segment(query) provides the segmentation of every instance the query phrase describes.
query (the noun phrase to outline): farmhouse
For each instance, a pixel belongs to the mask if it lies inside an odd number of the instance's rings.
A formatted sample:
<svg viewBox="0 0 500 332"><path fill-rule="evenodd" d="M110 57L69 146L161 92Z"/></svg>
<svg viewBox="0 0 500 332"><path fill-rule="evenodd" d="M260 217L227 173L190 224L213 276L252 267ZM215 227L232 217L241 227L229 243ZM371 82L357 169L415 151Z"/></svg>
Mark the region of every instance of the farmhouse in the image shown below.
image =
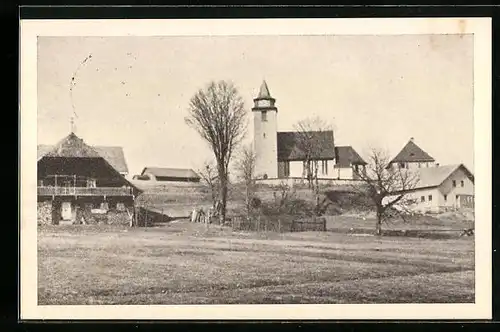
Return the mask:
<svg viewBox="0 0 500 332"><path fill-rule="evenodd" d="M133 180L146 180L168 182L173 182L196 183L200 182L200 176L195 172L191 169L175 168L146 167L145 167L142 171L140 175L134 176Z"/></svg>
<svg viewBox="0 0 500 332"><path fill-rule="evenodd" d="M428 211L437 212L445 210L448 208L474 208L474 175L462 164L456 165L446 165L419 169L415 171L419 179L417 185L413 190L409 191L407 197L415 202L411 208L414 210L423 212Z"/></svg>
<svg viewBox="0 0 500 332"><path fill-rule="evenodd" d="M135 222L135 199L142 192L125 179L124 175L128 172L122 149L117 147L93 147L88 145L72 132L54 146L38 145L37 168L37 190L38 224L58 224L62 221L77 223L108 222L124 222L132 224Z"/></svg>
<svg viewBox="0 0 500 332"><path fill-rule="evenodd" d="M387 168L398 169L403 169L414 174L417 181L413 189L408 191L407 198L413 201L411 209L419 211L430 211L437 212L450 208L474 208L474 176L463 164L449 165L444 165L440 166L433 158L416 144L412 137L403 148L389 164ZM386 199L391 199L396 196L391 196Z"/></svg>
<svg viewBox="0 0 500 332"><path fill-rule="evenodd" d="M277 132L277 116L278 110L275 104L275 100L270 94L267 84L264 80L257 96L254 100L254 105L252 109L254 122L254 147L256 154L255 171L258 178L265 179L304 178L307 174L306 153L299 147L300 136L305 133L293 132ZM311 159L319 162L318 179L344 179L349 180L356 179L356 172L353 172L353 168L364 168L366 163L351 146L334 146L334 134L332 130L327 131L311 131L307 133L311 137L311 141L317 142L320 146L314 150L315 155L311 156Z"/></svg>

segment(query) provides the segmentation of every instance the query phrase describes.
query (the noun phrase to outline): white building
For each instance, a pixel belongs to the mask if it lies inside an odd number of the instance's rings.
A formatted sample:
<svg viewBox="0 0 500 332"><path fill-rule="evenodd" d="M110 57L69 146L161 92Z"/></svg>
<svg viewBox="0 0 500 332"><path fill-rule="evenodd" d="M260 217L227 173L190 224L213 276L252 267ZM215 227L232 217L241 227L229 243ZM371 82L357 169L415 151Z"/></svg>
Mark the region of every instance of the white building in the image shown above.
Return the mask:
<svg viewBox="0 0 500 332"><path fill-rule="evenodd" d="M277 132L277 118L278 110L275 104L276 100L271 96L266 81L262 82L258 96L254 100L253 114L254 126L254 147L256 154L256 174L258 178L265 179L297 179L306 177L305 166L305 153L298 147L299 135L305 133L291 132ZM321 142L321 147L315 151L316 155L312 159L319 162L318 179L334 179L351 180L356 178L353 168L364 168L366 163L351 146L334 146L334 131L313 131L309 132L314 141Z"/></svg>
<svg viewBox="0 0 500 332"><path fill-rule="evenodd" d="M390 167L404 168L416 175L417 182L415 188L408 191L407 198L415 202L410 208L416 211L424 212L429 211L437 212L447 208L474 208L474 176L463 164L447 165L440 165L436 163L434 159L417 145L412 138L391 162ZM394 199L397 194L394 196L387 197L385 201Z"/></svg>

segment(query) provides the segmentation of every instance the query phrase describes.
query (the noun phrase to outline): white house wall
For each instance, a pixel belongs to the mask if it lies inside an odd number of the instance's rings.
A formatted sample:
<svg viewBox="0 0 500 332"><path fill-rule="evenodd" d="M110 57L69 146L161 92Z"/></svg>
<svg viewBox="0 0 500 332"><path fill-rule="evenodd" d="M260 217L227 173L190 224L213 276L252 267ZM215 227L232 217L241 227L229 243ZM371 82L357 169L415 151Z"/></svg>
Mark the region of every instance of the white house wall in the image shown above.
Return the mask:
<svg viewBox="0 0 500 332"><path fill-rule="evenodd" d="M414 200L416 204L406 207L411 210L420 212L429 211L438 211L439 207L443 205L443 196L438 188L431 188L414 191L405 195L405 200ZM385 198L383 202L386 204L399 196L396 195L394 196L390 196ZM429 196L432 196L432 200L429 200ZM422 197L424 197L424 201L422 203Z"/></svg>
<svg viewBox="0 0 500 332"><path fill-rule="evenodd" d="M443 183L440 187L440 189L443 195L447 195L447 200L446 205L453 206L457 204L456 195L474 195L474 183L470 180L462 169L458 169L446 180ZM453 180L457 181L456 182L456 187L453 187ZM461 186L461 181L464 181L464 187Z"/></svg>

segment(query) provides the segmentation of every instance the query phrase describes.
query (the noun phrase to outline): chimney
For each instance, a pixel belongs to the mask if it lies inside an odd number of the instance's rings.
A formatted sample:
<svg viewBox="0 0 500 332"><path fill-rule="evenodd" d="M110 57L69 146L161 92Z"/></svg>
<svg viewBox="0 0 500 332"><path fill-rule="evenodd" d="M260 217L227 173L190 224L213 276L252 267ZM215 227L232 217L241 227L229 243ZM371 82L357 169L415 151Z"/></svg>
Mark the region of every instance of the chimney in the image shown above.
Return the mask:
<svg viewBox="0 0 500 332"><path fill-rule="evenodd" d="M414 137L411 137L410 140L411 141L413 142L414 141Z"/></svg>

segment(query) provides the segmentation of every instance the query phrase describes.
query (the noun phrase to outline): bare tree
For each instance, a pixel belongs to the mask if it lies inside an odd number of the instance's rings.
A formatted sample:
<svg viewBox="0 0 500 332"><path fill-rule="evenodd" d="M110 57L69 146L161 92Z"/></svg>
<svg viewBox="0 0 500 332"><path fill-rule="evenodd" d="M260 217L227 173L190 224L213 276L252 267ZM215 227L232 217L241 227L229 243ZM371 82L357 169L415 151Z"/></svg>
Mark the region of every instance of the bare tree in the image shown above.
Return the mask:
<svg viewBox="0 0 500 332"><path fill-rule="evenodd" d="M310 189L312 189L315 195L316 203L316 210L319 210L320 200L319 182L318 178L319 164L323 153L328 149L332 149L332 154L334 149L333 142L333 127L320 117L312 117L299 121L295 126L297 136L296 147L303 153L304 163L304 170L303 177L306 177Z"/></svg>
<svg viewBox="0 0 500 332"><path fill-rule="evenodd" d="M200 175L201 179L208 187L210 191L211 195L212 202L212 206L215 210L219 195L219 184L216 165L210 161L206 161L201 169L198 170L198 174Z"/></svg>
<svg viewBox="0 0 500 332"><path fill-rule="evenodd" d="M409 207L415 202L409 195L409 191L415 188L419 180L417 173L407 169L396 168L390 167L388 155L385 151L375 148L371 148L368 167L364 169L357 169L353 167L353 171L359 178L362 181L362 185L356 186L357 192L366 196L373 204L376 210L376 234L381 236L382 230L382 223L389 220L392 211L396 212L405 220L405 213L409 211Z"/></svg>
<svg viewBox="0 0 500 332"><path fill-rule="evenodd" d="M212 80L204 89L201 89L191 98L189 106L189 114L185 119L186 123L198 132L199 135L208 143L214 154L217 166L217 170L220 187L219 195L221 204L220 222L221 226L226 221L226 212L228 189L228 171L231 158L236 147L240 144L246 133L247 119L243 100L232 82L224 81L213 82Z"/></svg>
<svg viewBox="0 0 500 332"><path fill-rule="evenodd" d="M236 165L237 172L245 187L245 205L247 218L250 218L252 209L252 199L254 198L255 188L255 173L256 153L251 145L246 145L242 150Z"/></svg>

